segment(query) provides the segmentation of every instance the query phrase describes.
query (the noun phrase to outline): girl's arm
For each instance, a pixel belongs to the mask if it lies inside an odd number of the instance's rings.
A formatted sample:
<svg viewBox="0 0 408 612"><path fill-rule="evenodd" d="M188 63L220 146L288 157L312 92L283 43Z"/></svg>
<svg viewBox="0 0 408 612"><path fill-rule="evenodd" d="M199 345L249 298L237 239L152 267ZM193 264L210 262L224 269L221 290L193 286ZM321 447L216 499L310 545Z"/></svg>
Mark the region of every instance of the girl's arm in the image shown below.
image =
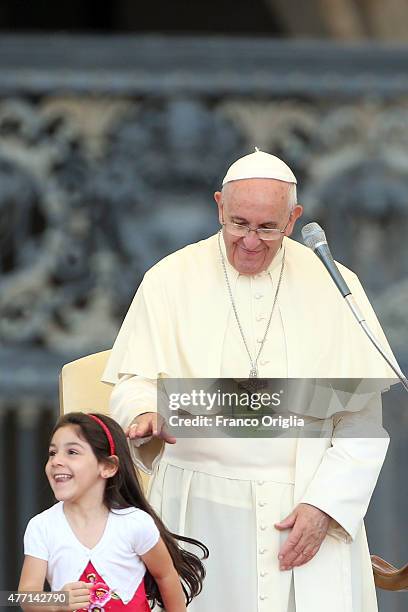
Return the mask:
<svg viewBox="0 0 408 612"><path fill-rule="evenodd" d="M181 586L180 579L167 548L161 538L160 538L157 544L145 554L140 557L142 559L157 585L161 594L166 612L186 612L185 597Z"/></svg>
<svg viewBox="0 0 408 612"><path fill-rule="evenodd" d="M21 572L20 581L18 587L18 591L43 591L47 569L47 561L45 560L26 555L24 559L23 567ZM20 607L26 612L38 612L38 607L27 604L22 604ZM49 606L44 606L46 610L50 610Z"/></svg>
<svg viewBox="0 0 408 612"><path fill-rule="evenodd" d="M43 591L44 587L47 570L48 561L27 555L25 557L18 587L18 591ZM65 605L41 605L41 609L45 612L62 612L66 610L78 610L86 606L89 602L89 584L82 582L76 582L65 585L61 591L68 591L69 597L69 603ZM26 612L39 612L39 605L22 604L20 607Z"/></svg>

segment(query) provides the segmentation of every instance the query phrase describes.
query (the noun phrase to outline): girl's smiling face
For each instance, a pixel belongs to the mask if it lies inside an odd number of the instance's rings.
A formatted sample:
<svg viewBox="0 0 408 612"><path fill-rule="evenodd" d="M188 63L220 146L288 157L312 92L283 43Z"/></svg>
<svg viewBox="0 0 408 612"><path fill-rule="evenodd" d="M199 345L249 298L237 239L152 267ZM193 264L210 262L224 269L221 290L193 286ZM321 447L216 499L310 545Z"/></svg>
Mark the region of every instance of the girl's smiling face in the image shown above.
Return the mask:
<svg viewBox="0 0 408 612"><path fill-rule="evenodd" d="M49 456L45 471L51 487L55 496L58 501L76 502L88 500L92 501L103 500L104 491L109 470L106 465L99 463L89 443L79 436L77 427L68 425L58 429L53 436L49 449Z"/></svg>

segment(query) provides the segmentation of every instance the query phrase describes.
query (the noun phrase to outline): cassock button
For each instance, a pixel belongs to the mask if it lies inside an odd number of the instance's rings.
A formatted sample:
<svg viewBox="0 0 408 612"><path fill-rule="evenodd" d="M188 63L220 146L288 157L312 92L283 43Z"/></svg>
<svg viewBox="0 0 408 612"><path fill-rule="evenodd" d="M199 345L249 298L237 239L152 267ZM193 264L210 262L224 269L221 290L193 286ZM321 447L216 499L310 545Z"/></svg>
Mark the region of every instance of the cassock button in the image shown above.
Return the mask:
<svg viewBox="0 0 408 612"><path fill-rule="evenodd" d="M261 577L266 577L268 573L267 571L261 571L260 574Z"/></svg>
<svg viewBox="0 0 408 612"><path fill-rule="evenodd" d="M267 502L261 501L259 501L258 504L259 507L263 507L267 505Z"/></svg>
<svg viewBox="0 0 408 612"><path fill-rule="evenodd" d="M261 321L265 318L265 315L264 314L260 314L256 316L256 321L260 322Z"/></svg>
<svg viewBox="0 0 408 612"><path fill-rule="evenodd" d="M262 360L260 361L262 362L260 362L262 366L267 365L269 362L269 360L264 360L266 359Z"/></svg>
<svg viewBox="0 0 408 612"><path fill-rule="evenodd" d="M261 596L259 597L261 601L263 601L267 599L267 596L263 595L259 595Z"/></svg>
<svg viewBox="0 0 408 612"><path fill-rule="evenodd" d="M266 482L262 480L258 480L257 483L260 487L261 486Z"/></svg>
<svg viewBox="0 0 408 612"><path fill-rule="evenodd" d="M258 552L259 552L260 555L264 554L267 550L266 548L260 548Z"/></svg>
<svg viewBox="0 0 408 612"><path fill-rule="evenodd" d="M264 531L267 529L267 525L265 524L261 524L260 527L261 530Z"/></svg>
<svg viewBox="0 0 408 612"><path fill-rule="evenodd" d="M254 299L259 299L263 297L264 296L260 293L256 293L254 297L256 298Z"/></svg>

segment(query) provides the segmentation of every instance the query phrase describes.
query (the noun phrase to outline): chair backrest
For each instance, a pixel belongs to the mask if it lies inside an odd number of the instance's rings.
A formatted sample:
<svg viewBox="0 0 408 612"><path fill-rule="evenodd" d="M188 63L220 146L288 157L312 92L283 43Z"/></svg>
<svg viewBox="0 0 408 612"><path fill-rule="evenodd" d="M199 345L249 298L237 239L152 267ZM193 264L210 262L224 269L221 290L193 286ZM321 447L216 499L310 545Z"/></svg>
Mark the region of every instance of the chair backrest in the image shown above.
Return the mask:
<svg viewBox="0 0 408 612"><path fill-rule="evenodd" d="M109 350L89 355L64 365L60 374L59 384L60 406L60 415L75 411L88 412L99 412L109 415L109 401L113 386L109 384L101 382L101 378L111 351ZM147 491L148 481L148 476L140 471L138 471L144 490Z"/></svg>
<svg viewBox="0 0 408 612"><path fill-rule="evenodd" d="M60 413L63 414L74 411L91 412L98 412L109 414L109 401L113 386L100 381L111 350L105 351L89 355L64 365L61 371L60 378Z"/></svg>

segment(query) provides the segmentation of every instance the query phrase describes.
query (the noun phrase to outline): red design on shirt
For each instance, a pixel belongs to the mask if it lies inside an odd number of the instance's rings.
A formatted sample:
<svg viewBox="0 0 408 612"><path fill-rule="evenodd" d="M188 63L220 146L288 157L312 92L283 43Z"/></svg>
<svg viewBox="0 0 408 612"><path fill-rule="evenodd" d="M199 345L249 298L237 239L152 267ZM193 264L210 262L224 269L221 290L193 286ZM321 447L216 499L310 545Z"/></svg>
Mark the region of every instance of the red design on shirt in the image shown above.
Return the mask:
<svg viewBox="0 0 408 612"><path fill-rule="evenodd" d="M146 595L144 587L144 580L142 580L138 588L129 602L126 605L115 592L105 583L100 575L96 571L91 562L89 562L78 580L92 583L90 594L90 602L88 607L81 609L87 612L120 612L125 610L129 612L150 612L150 607Z"/></svg>

